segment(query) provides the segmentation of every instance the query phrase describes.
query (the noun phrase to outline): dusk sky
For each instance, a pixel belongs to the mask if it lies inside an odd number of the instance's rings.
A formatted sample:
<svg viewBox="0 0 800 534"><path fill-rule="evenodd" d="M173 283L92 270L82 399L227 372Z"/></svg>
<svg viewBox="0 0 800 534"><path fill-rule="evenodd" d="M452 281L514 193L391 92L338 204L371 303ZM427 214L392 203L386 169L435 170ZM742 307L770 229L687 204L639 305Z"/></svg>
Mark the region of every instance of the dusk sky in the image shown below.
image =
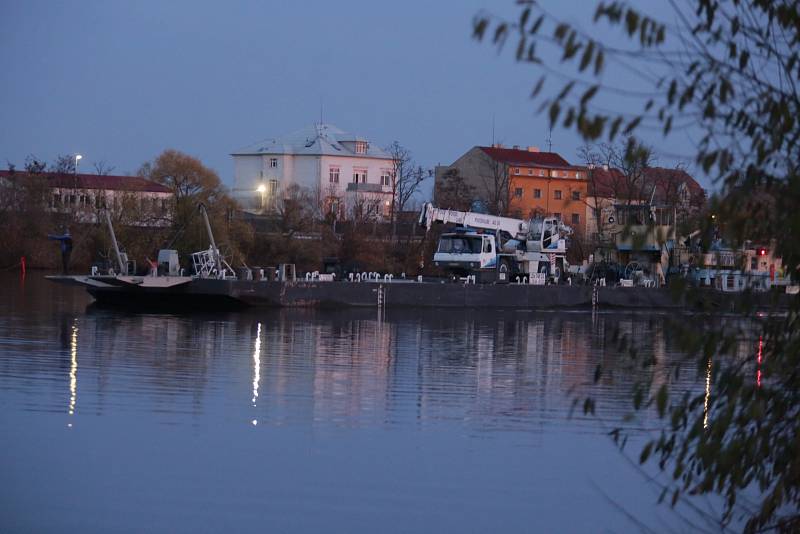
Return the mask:
<svg viewBox="0 0 800 534"><path fill-rule="evenodd" d="M514 63L511 49L499 55L491 45L471 39L471 20L480 9L515 18L519 10L513 1L467 0L453 3L412 0L403 2L348 1L272 2L153 2L83 1L74 3L30 1L5 3L0 11L0 68L4 81L0 87L0 167L10 163L21 167L29 154L50 162L59 154L82 153L81 170L92 171L92 162L103 161L120 174L131 173L169 147L197 156L230 185L234 171L229 152L259 140L291 132L319 120L322 108L322 119L384 147L395 140L410 148L421 165L448 164L474 145L491 143L493 115L496 141L509 145L537 145L545 149L548 135L545 116L539 116L528 95L538 76L530 67ZM690 154L691 138L680 132L672 139L649 138L662 153L658 163L670 167L679 161L673 155ZM575 133L553 130L552 147L573 163L580 163L576 152L581 143ZM551 2L551 11L571 21L588 19L583 1ZM703 176L696 176L706 188L709 184Z"/></svg>

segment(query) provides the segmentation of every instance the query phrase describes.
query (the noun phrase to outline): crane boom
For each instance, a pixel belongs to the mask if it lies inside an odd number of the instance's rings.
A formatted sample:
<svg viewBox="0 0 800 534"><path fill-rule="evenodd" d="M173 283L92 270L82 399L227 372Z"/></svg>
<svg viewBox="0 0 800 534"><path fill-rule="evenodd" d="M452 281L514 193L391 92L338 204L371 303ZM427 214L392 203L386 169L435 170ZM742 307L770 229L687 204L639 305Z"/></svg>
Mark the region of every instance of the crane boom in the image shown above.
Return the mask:
<svg viewBox="0 0 800 534"><path fill-rule="evenodd" d="M424 224L429 231L433 222L458 224L464 226L478 229L497 230L506 232L516 239L524 239L530 228L529 222L524 220L478 213L437 208L430 203L425 203L421 211L419 223Z"/></svg>

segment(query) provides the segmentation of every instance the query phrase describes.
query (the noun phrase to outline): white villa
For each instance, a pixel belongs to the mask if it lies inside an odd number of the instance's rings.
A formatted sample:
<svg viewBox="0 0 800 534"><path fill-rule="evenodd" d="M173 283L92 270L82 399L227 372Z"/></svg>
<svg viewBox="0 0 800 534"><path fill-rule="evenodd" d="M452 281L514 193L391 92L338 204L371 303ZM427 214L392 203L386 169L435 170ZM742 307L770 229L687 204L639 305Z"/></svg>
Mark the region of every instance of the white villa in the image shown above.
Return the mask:
<svg viewBox="0 0 800 534"><path fill-rule="evenodd" d="M273 210L288 187L295 184L307 190L313 197L321 200L326 210L331 210L339 216L384 216L388 213L391 200L391 179L393 164L391 156L362 137L345 132L330 124L319 123L281 137L268 139L233 152L235 172L233 194L245 211L257 213Z"/></svg>

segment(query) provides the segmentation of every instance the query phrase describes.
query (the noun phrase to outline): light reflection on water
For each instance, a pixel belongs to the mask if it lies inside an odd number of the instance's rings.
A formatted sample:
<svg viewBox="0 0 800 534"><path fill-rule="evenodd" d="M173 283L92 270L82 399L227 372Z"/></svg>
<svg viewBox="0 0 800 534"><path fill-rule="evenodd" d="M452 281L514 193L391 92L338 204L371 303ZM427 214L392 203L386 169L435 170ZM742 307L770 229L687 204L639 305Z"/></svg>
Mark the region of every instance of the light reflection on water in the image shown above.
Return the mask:
<svg viewBox="0 0 800 534"><path fill-rule="evenodd" d="M31 281L0 304L0 423L11 431L0 467L5 483L0 490L0 514L14 530L140 531L167 524L175 531L216 531L224 525L240 531L390 531L439 530L566 531L629 530L633 527L607 500L616 499L655 524L674 523L669 513L652 507L656 494L616 451L605 433L630 411L632 383L646 371L632 369L628 355L618 350L614 332L630 336L641 353L655 357L653 391L666 381L673 391L710 391L711 373L698 377L692 364L675 380L667 369L678 356L659 315L389 310L380 316L375 310L261 310L238 313L177 315L139 314L93 309L81 292ZM571 401L588 393L597 399L599 418L585 418ZM653 416L629 423L635 433L655 426ZM41 499L53 503L59 514L36 514ZM607 370L597 385L592 382L598 362Z"/></svg>

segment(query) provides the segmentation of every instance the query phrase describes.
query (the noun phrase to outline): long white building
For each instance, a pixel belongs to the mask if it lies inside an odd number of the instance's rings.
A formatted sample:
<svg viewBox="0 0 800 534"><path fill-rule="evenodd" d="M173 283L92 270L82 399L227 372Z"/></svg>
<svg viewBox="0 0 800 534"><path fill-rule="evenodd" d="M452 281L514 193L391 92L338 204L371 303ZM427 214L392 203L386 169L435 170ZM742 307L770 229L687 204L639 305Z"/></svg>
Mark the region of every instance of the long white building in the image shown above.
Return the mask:
<svg viewBox="0 0 800 534"><path fill-rule="evenodd" d="M332 125L319 123L281 137L270 138L233 152L235 172L233 194L245 210L257 213L275 209L281 197L291 185L295 184L325 201L326 207L341 215L382 216L387 214L390 206L393 163L391 156L362 137L345 132Z"/></svg>

